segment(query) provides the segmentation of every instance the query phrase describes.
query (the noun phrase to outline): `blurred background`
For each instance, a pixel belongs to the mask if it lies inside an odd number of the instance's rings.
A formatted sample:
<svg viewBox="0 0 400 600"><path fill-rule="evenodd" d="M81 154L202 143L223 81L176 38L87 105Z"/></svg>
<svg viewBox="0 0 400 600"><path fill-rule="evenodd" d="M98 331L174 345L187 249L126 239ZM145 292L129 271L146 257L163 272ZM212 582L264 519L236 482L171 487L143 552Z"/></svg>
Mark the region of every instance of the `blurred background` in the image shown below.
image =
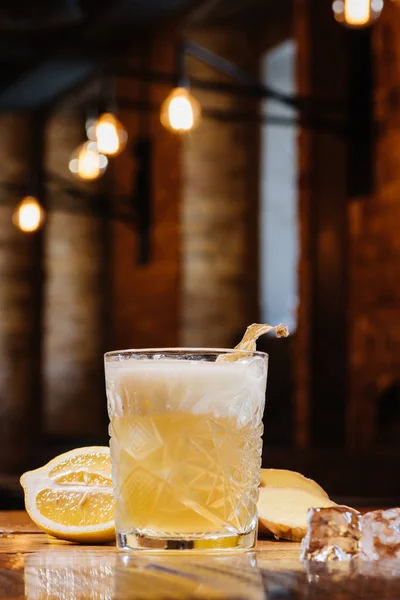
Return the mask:
<svg viewBox="0 0 400 600"><path fill-rule="evenodd" d="M400 2L377 0L172 0L41 0L36 3L6 0L0 11L0 509L22 507L18 475L75 446L108 443L102 355L105 350L134 347L191 346L233 347L251 322L288 323L292 334L287 340L261 339L258 348L271 353L264 440L263 465L298 470L316 479L338 500L397 503L400 494Z"/></svg>

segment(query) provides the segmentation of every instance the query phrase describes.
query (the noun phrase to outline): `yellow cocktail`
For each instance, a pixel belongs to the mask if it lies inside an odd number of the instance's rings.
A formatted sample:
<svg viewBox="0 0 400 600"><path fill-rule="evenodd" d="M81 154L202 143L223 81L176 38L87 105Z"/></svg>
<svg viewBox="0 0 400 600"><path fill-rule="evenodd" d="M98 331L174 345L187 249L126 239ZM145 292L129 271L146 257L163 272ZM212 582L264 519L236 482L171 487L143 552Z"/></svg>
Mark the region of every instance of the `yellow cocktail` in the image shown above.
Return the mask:
<svg viewBox="0 0 400 600"><path fill-rule="evenodd" d="M108 353L105 360L113 474L115 490L115 514L118 545L124 548L169 549L189 549L248 548L254 545L257 521L257 503L263 427L262 423L267 373L267 357L263 353L243 352L237 360L226 362L216 359L230 351L200 350L157 350Z"/></svg>

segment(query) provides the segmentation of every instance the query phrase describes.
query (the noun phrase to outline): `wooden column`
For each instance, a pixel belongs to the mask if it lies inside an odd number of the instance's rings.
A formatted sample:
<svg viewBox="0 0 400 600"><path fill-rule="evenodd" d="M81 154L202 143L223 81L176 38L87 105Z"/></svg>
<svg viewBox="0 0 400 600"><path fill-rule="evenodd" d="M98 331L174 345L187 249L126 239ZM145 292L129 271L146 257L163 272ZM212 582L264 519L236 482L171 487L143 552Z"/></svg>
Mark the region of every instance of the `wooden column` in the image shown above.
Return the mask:
<svg viewBox="0 0 400 600"><path fill-rule="evenodd" d="M37 365L35 358L39 350L35 345L35 305L36 286L41 284L37 277L39 258L35 250L35 234L26 234L16 229L12 222L12 214L25 191L29 166L30 122L29 117L10 114L0 116L0 322L0 472L22 472L32 459L31 450L31 442L35 435L37 425L34 416L39 407L32 406L33 395L32 391L40 374L35 372ZM11 191L7 184L15 184L15 191Z"/></svg>
<svg viewBox="0 0 400 600"><path fill-rule="evenodd" d="M140 112L121 107L118 113L129 135L127 149L113 160L111 167L114 178L114 194L130 197L136 210L140 210L139 205L146 199L134 197L139 165L135 153L135 148L140 138L144 138L150 145L150 164L151 188L150 199L149 261L140 265L140 233L134 223L114 221L112 229L112 313L113 349L151 347L178 346L180 270L180 212L181 190L180 139L166 130L161 124L158 110ZM135 43L125 61L132 67L169 72L173 71L175 64L175 50L179 39L175 28L163 26ZM123 79L118 82L118 94L121 99L148 102L158 108L169 92L168 85Z"/></svg>
<svg viewBox="0 0 400 600"><path fill-rule="evenodd" d="M85 199L73 197L60 191L60 185L56 183L50 187L48 196L49 212L46 235L45 254L46 272L44 334L44 391L46 430L51 435L72 437L76 436L103 435L106 439L106 405L103 374L103 362L105 323L106 268L104 247L105 239L104 222L88 212L88 203ZM85 139L83 112L65 109L53 115L48 127L46 168L50 175L57 175L71 182L72 186L83 189L96 190L96 183L84 184L73 178L68 169L70 153Z"/></svg>
<svg viewBox="0 0 400 600"><path fill-rule="evenodd" d="M330 4L319 0L297 0L295 7L296 34L299 51L298 66L298 89L301 96L311 96L311 100L303 105L302 118L309 122L301 131L299 141L300 171L300 201L299 212L300 224L299 309L295 356L297 376L297 445L304 447L309 444L323 446L342 445L345 439L347 384L346 376L347 362L346 312L347 308L347 168L348 139L340 132L340 123L346 121L349 96L348 64L351 56L348 50L348 37L350 33L334 21Z"/></svg>
<svg viewBox="0 0 400 600"><path fill-rule="evenodd" d="M246 326L258 318L258 171L259 129L258 124L240 121L234 122L203 118L198 128L184 138L183 167L184 171L182 221L182 302L181 341L183 345L214 346L231 347L238 342ZM234 31L214 28L193 31L190 38L248 69L256 69L259 57L253 46L240 28ZM205 108L215 108L229 112L247 112L257 117L259 104L237 96L200 92L196 90L194 94ZM189 71L191 76L213 80L225 80L223 75L194 59L189 62Z"/></svg>

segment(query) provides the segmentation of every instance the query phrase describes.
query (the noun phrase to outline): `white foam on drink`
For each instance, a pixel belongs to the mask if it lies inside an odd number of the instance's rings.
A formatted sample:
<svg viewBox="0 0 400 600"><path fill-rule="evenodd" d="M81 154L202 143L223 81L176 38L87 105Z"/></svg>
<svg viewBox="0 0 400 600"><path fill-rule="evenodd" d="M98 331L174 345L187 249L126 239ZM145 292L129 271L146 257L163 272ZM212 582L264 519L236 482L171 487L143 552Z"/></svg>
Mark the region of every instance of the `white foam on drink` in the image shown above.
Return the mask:
<svg viewBox="0 0 400 600"><path fill-rule="evenodd" d="M255 417L259 418L264 409L267 369L267 365L262 357L257 356L228 363L221 362L195 361L160 358L156 360L146 359L125 359L107 362L105 366L109 409L110 416L133 414L157 414L169 412L189 412L193 414L211 414L217 417L234 418L239 426L244 426L252 421Z"/></svg>

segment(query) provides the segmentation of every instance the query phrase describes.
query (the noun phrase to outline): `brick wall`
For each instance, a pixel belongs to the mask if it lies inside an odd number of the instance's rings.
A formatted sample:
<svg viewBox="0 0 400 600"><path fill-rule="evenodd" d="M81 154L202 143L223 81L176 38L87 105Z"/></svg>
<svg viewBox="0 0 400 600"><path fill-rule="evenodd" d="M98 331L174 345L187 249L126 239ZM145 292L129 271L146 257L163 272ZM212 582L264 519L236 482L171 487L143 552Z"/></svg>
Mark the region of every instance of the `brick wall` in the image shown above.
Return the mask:
<svg viewBox="0 0 400 600"><path fill-rule="evenodd" d="M210 118L203 118L198 128L184 139L183 164L183 196L182 219L183 236L182 249L182 305L181 338L183 345L231 347L238 342L246 326L258 319L258 141L258 125L250 122L220 121ZM247 69L257 72L259 54L242 29L226 30L222 27L214 30L210 28L191 32L190 38ZM241 112L257 118L258 105L241 97L194 91L204 108L213 108L232 113ZM191 76L213 80L224 80L223 76L194 59L188 64Z"/></svg>
<svg viewBox="0 0 400 600"><path fill-rule="evenodd" d="M44 409L45 431L53 435L69 436L104 435L106 430L104 379L102 353L107 350L121 348L178 345L179 275L179 203L180 199L179 140L164 130L159 121L158 111L144 113L120 108L119 117L128 131L128 147L120 156L111 160L106 176L97 183L83 183L73 178L68 170L69 157L73 149L84 140L84 94L92 94L95 86L91 86L76 99L71 99L53 115L48 126L46 164L48 171L70 181L75 188L110 193L110 203L118 204L118 196L132 197L137 169L132 149L141 135L149 136L153 146L152 167L152 224L150 234L150 263L138 266L138 235L133 222L107 221L88 213L88 201L63 194L57 184L50 184L48 199L50 211L45 233L45 265L46 269L44 331ZM145 45L150 66L159 70L172 71L175 37L172 29L157 38L155 46L147 39ZM126 79L118 82L118 95L124 99L134 100L142 93L150 103L159 104L168 91L166 87ZM127 61L132 66L143 64L141 44L136 42Z"/></svg>
<svg viewBox="0 0 400 600"><path fill-rule="evenodd" d="M44 291L43 364L44 428L46 432L53 435L91 435L101 433L105 425L104 413L101 409L105 402L102 362L104 347L104 309L106 286L106 266L104 261L105 225L101 219L85 213L89 203L83 198L78 199L61 192L59 182L50 184L47 200L49 212L44 235L44 264L45 274ZM83 109L71 107L56 111L48 123L46 143L46 169L52 176L57 175L76 189L96 190L96 183L86 184L74 178L68 169L71 152L85 140Z"/></svg>
<svg viewBox="0 0 400 600"><path fill-rule="evenodd" d="M178 345L231 346L237 342L246 326L258 318L258 123L223 121L205 118L197 131L183 140L167 131L160 125L158 107L169 92L169 85L122 79L118 81L118 98L148 102L154 109L149 113L120 107L119 116L128 131L129 144L124 153L112 160L106 177L98 186L109 191L112 203L120 195L131 196L137 168L131 147L141 135L152 141L152 223L150 233L150 263L138 265L138 233L133 224L116 221L107 224L97 217L84 213L85 200L72 198L52 182L47 196L49 213L43 236L43 254L39 261L44 267L43 298L43 408L44 432L55 437L102 436L106 429L102 352L107 349ZM18 233L10 224L11 208L2 207L5 216L0 235L3 240L5 262L0 261L0 278L12 283L9 294L0 289L0 310L14 315L14 307L20 302L17 342L26 350L23 369L27 369L35 348L29 337L29 324L34 321L28 300L33 292L30 279L20 284L16 278L19 269L29 270L35 257L28 237ZM51 116L46 135L46 169L82 189L96 189L96 184L83 184L74 179L68 171L69 158L73 149L84 140L84 92L71 98ZM136 41L127 60L130 65L172 73L175 66L175 51L179 36L173 23ZM257 72L261 40L250 40L245 32L209 29L192 31L190 37L246 68ZM14 352L13 342L4 334L1 351L12 364L0 384L0 391L14 385L5 422L10 423L19 410L30 415L35 399L29 387L32 377L15 377L21 362ZM27 160L23 144L26 122L12 119L1 123L4 179L15 171L19 182L24 178ZM207 107L248 114L250 122L258 113L258 103L238 97L198 92L199 100ZM221 79L220 74L192 60L189 72L198 77ZM13 429L14 442L24 428ZM10 325L4 321L0 326L5 334ZM22 467L18 456L14 466ZM33 377L42 376L37 369ZM23 427L30 428L27 418Z"/></svg>

